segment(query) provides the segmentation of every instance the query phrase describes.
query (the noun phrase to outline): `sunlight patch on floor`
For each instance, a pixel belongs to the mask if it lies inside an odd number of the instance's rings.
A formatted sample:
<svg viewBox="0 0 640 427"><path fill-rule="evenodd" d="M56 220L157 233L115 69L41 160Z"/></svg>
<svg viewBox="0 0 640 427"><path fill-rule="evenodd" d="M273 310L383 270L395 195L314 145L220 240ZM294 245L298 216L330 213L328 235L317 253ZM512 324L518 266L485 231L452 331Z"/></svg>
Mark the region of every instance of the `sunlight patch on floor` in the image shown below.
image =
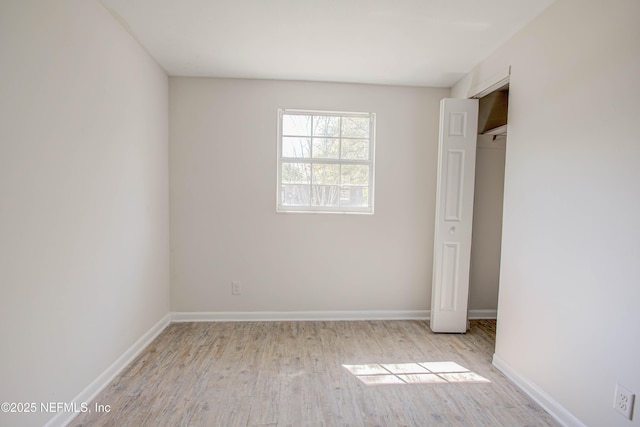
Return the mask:
<svg viewBox="0 0 640 427"><path fill-rule="evenodd" d="M459 383L463 382L468 383L489 383L489 380L452 361L441 361L439 362L431 362L384 364L378 364L342 365L346 369L362 382L368 385L414 384Z"/></svg>

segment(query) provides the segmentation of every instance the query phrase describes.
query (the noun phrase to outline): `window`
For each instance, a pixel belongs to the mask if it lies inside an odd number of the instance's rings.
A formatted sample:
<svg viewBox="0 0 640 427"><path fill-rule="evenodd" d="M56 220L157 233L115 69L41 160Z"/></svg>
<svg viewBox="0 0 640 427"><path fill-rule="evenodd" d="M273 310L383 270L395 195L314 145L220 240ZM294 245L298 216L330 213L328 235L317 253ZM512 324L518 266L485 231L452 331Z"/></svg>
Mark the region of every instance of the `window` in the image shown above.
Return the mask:
<svg viewBox="0 0 640 427"><path fill-rule="evenodd" d="M374 185L374 149L375 113L355 113L291 110L279 110L278 133L278 187L277 212L286 212L373 213Z"/></svg>

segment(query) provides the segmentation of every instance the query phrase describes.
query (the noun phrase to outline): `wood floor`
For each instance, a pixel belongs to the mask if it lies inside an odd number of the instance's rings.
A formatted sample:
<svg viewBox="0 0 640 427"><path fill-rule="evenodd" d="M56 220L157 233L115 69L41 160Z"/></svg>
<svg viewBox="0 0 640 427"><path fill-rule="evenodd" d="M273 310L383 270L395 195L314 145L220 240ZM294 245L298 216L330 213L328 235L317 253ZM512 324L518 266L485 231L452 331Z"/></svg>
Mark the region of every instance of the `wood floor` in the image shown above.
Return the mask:
<svg viewBox="0 0 640 427"><path fill-rule="evenodd" d="M495 320L474 320L466 335L432 334L425 321L370 321L173 323L121 373L89 406L110 405L109 413L84 413L74 419L70 426L429 426L558 426L547 413L509 382L491 364L495 335ZM455 362L454 369L428 362ZM432 372L459 371L449 375Z"/></svg>

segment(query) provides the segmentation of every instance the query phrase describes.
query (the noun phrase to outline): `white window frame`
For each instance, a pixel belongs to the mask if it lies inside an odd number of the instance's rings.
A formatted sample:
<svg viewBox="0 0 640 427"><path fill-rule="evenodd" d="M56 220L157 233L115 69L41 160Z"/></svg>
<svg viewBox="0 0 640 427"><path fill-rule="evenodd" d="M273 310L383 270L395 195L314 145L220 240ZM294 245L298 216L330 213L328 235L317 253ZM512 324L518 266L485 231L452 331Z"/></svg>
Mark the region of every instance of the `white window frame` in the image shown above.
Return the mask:
<svg viewBox="0 0 640 427"><path fill-rule="evenodd" d="M276 201L276 212L281 213L330 213L353 214L374 214L375 176L375 113L365 112L347 112L291 109L278 109L277 142L277 178ZM368 207L340 206L312 206L310 201L310 206L291 206L282 204L282 165L287 162L294 163L345 165L367 165L369 169L368 184ZM284 115L302 115L321 116L369 118L369 151L368 159L336 159L314 158L312 152L308 158L290 157L283 157L283 135L283 120ZM343 187L353 187L353 185L340 185L338 200L342 199L342 193ZM312 172L309 187L313 186L313 174ZM339 136L340 144L342 144L342 135ZM337 150L340 154L341 149Z"/></svg>

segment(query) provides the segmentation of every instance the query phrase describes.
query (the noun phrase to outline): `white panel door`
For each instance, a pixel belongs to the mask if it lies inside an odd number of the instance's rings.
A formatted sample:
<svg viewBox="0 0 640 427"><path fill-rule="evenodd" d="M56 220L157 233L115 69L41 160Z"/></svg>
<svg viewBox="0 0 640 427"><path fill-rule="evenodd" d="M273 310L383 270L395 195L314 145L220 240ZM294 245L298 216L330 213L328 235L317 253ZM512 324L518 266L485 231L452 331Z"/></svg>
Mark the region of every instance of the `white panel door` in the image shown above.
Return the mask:
<svg viewBox="0 0 640 427"><path fill-rule="evenodd" d="M437 187L436 213L431 313L430 326L434 332L451 333L465 333L467 328L470 258L472 231L478 109L478 99L442 99L440 107L440 124Z"/></svg>

